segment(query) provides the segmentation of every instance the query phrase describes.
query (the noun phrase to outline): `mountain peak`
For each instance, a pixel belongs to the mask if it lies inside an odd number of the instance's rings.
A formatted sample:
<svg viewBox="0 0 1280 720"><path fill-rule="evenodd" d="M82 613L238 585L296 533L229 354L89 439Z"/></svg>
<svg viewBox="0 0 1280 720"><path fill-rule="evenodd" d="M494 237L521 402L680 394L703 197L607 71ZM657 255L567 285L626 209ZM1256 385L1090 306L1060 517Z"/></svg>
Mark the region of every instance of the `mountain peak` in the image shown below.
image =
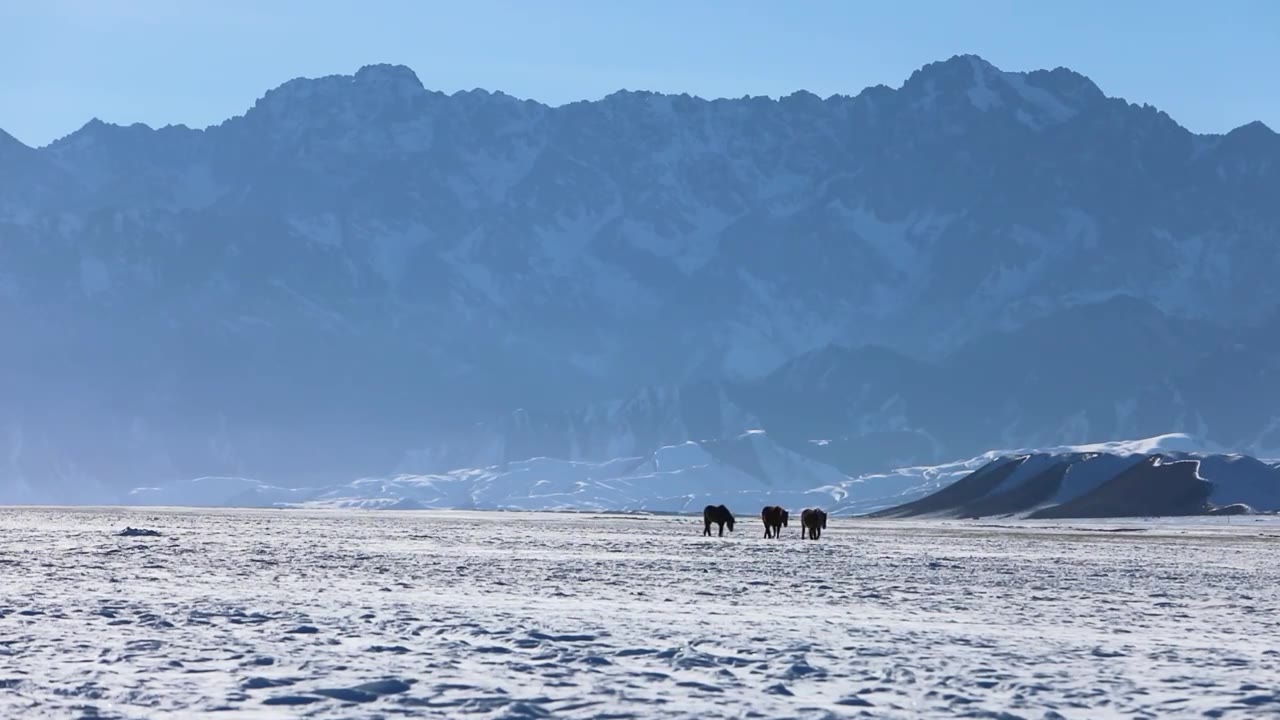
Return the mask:
<svg viewBox="0 0 1280 720"><path fill-rule="evenodd" d="M104 121L95 116L75 131L52 142L46 147L59 151L75 148L81 150L86 150L91 148L120 147L119 143L129 143L144 142L146 137L154 134L154 129L143 123L137 122L127 125L123 125Z"/></svg>
<svg viewBox="0 0 1280 720"><path fill-rule="evenodd" d="M944 60L928 63L912 73L904 84L903 89L931 83L936 87L967 88L977 80L1002 72L989 62L977 55L971 54L960 54Z"/></svg>
<svg viewBox="0 0 1280 720"><path fill-rule="evenodd" d="M1217 146L1217 155L1222 159L1230 159L1229 165L1237 172L1258 173L1271 172L1275 167L1275 158L1280 152L1280 136L1264 123L1260 121L1253 121L1232 130L1222 137Z"/></svg>
<svg viewBox="0 0 1280 720"><path fill-rule="evenodd" d="M264 118L273 125L298 126L313 124L320 118L346 123L360 124L379 116L394 115L412 115L417 102L428 94L415 72L404 65L376 64L362 67L353 75L333 75L316 78L295 78L265 93L245 115L261 122Z"/></svg>
<svg viewBox="0 0 1280 720"><path fill-rule="evenodd" d="M1025 73L1016 73L1025 77L1030 84L1043 89L1077 106L1082 106L1087 103L1105 100L1105 94L1089 77L1065 67L1060 66L1050 70L1036 70Z"/></svg>
<svg viewBox="0 0 1280 720"><path fill-rule="evenodd" d="M353 76L354 83L363 84L404 94L416 94L424 90L424 86L414 71L407 66L396 64L384 64L363 65Z"/></svg>
<svg viewBox="0 0 1280 720"><path fill-rule="evenodd" d="M928 110L937 109L939 103L948 110L958 110L970 106L980 112L1005 112L1011 114L1019 123L1036 129L1065 122L1074 117L1089 104L1104 99L1103 93L1087 78L1064 68L1051 71L1017 72L1004 71L977 55L967 54L928 64L913 73L901 88L917 107Z"/></svg>
<svg viewBox="0 0 1280 720"><path fill-rule="evenodd" d="M1236 128L1227 133L1227 138L1233 138L1237 140L1252 141L1258 140L1265 141L1271 141L1277 137L1277 133L1267 125L1261 121L1256 120Z"/></svg>

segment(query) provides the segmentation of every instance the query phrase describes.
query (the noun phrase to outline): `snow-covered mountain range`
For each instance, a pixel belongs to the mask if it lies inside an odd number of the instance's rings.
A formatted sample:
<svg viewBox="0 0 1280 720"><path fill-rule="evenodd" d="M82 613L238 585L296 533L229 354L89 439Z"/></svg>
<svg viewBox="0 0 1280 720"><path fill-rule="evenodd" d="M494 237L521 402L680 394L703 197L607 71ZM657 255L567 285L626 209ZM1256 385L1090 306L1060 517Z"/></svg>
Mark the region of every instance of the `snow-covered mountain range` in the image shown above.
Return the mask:
<svg viewBox="0 0 1280 720"><path fill-rule="evenodd" d="M974 455L993 447L1030 447L1187 431L1229 449L1264 455L1280 447L1280 285L1280 137L1258 122L1221 136L1192 134L1159 110L1113 98L1073 71L1005 72L972 55L924 66L898 87L875 86L852 96L716 99L630 91L556 108L483 90L445 95L425 89L410 69L379 64L346 76L294 80L268 92L246 113L211 128L117 126L97 121L43 148L29 148L0 131L0 400L0 501L102 501L127 488L209 476L254 477L281 488L332 486L362 476L435 475L546 458L601 466L689 446L732 454L751 430L764 430L777 449L853 477Z"/></svg>
<svg viewBox="0 0 1280 720"><path fill-rule="evenodd" d="M118 501L130 505L415 509L566 510L698 513L705 505L725 503L748 519L764 505L780 504L796 512L805 507L821 507L836 515L975 517L996 516L1065 517L1200 514L1240 503L1255 511L1280 512L1280 462L1219 453L1203 442L1180 433L1133 441L1050 448L997 451L935 466L908 467L851 477L836 468L782 448L758 430L735 439L734 448L691 442L661 448L647 456L596 463L540 457L491 467L438 474L367 478L326 487L287 488L245 478L205 477L158 487L135 488Z"/></svg>

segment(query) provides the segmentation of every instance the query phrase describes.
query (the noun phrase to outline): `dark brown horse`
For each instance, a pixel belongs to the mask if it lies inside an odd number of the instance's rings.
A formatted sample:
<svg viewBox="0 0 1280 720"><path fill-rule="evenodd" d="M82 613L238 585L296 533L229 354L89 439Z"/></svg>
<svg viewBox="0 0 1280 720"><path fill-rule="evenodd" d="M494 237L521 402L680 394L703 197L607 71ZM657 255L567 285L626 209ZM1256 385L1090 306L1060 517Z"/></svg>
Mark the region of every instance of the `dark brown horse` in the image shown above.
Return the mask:
<svg viewBox="0 0 1280 720"><path fill-rule="evenodd" d="M789 512L780 506L767 506L762 509L761 514L762 521L765 527L765 538L779 538L782 527L788 526Z"/></svg>
<svg viewBox="0 0 1280 720"><path fill-rule="evenodd" d="M722 504L717 506L707 505L704 510L704 536L711 536L711 525L714 523L719 526L719 536L723 536L726 523L731 533L734 528L734 517L725 505Z"/></svg>
<svg viewBox="0 0 1280 720"><path fill-rule="evenodd" d="M801 514L802 540L807 535L808 539L816 540L820 539L821 531L827 527L827 513L821 509L813 508L803 510Z"/></svg>

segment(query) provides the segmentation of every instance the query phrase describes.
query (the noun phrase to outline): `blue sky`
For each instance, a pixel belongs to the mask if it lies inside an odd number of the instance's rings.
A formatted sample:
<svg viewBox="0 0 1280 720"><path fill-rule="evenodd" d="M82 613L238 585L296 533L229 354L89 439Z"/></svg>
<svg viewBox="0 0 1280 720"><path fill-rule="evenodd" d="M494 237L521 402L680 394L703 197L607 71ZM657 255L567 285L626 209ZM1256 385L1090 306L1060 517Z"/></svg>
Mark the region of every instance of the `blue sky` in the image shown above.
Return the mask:
<svg viewBox="0 0 1280 720"><path fill-rule="evenodd" d="M30 145L42 145L97 117L112 122L205 126L244 112L264 91L294 77L352 73L362 65L386 61L411 66L427 87L448 92L481 87L554 104L600 97L620 88L692 93L706 97L787 94L795 90L853 94L870 84L900 85L917 67L961 53L977 53L1006 71L1067 66L1091 77L1107 94L1157 106L1197 132L1222 132L1256 119L1280 129L1280 1L1183 2L998 0L953 1L881 0L683 0L468 0L464 2L380 0L2 0L0 6L0 127Z"/></svg>

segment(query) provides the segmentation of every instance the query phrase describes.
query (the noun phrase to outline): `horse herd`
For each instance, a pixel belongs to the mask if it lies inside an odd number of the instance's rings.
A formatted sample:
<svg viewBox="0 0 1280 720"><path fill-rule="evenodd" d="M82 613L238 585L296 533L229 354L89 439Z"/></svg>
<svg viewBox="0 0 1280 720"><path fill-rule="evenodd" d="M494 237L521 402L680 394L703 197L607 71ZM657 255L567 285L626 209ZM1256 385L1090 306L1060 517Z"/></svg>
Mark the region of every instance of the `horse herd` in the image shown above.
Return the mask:
<svg viewBox="0 0 1280 720"><path fill-rule="evenodd" d="M709 505L705 507L703 516L704 522L704 536L711 536L711 525L716 524L719 528L719 536L723 536L726 524L731 533L734 528L735 518L726 506L722 504L717 506ZM801 538L817 540L827 525L827 512L816 508L809 508L802 511L800 516L801 526ZM761 512L761 518L765 528L764 538L780 538L782 528L788 526L789 512L780 506L765 506Z"/></svg>

